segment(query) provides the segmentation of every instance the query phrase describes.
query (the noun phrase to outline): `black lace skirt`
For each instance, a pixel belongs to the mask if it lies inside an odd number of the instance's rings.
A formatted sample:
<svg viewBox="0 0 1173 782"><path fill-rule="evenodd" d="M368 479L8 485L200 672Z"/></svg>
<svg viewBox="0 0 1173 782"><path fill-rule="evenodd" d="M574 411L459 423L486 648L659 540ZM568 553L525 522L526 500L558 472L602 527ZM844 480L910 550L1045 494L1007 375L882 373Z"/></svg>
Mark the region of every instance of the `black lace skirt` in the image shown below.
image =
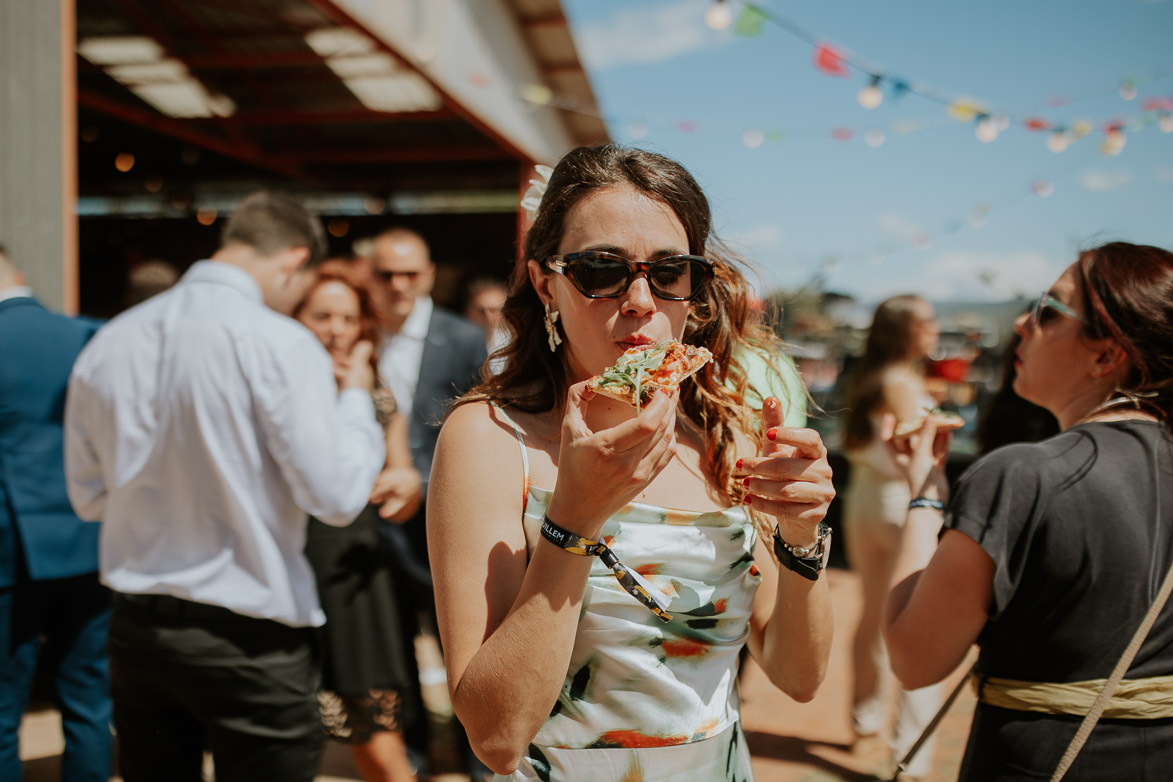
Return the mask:
<svg viewBox="0 0 1173 782"><path fill-rule="evenodd" d="M338 529L311 518L305 551L316 574L320 600L327 619L322 635L324 646L323 691L320 702L324 726L330 736L349 742L364 742L375 730L399 730L416 720L421 712L420 686L410 654L414 656L414 641L403 628L390 562L381 552L377 525L385 523L378 517L376 507L370 504L351 525Z"/></svg>

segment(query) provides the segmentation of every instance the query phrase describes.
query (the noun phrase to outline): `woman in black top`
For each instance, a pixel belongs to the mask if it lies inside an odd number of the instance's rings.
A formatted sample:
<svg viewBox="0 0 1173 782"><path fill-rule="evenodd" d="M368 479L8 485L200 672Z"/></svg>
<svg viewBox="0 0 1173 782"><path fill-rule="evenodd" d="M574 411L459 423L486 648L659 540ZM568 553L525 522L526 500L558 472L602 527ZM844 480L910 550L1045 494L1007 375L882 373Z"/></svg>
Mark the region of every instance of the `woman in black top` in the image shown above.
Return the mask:
<svg viewBox="0 0 1173 782"><path fill-rule="evenodd" d="M911 574L891 591L884 631L894 670L906 687L919 687L942 679L962 661L973 642L979 643L978 703L960 779L996 781L1049 778L1081 721L1151 605L1173 557L1173 254L1158 248L1114 242L1084 253L1015 325L1018 333L1016 392L1055 414L1062 433L1040 443L1008 445L977 461L961 479L944 519L945 530L930 562L902 561L897 574ZM1173 603L1164 608L1125 676L1125 681L1064 779L1167 780L1173 757ZM913 450L908 477L915 496L947 501L948 488L940 467L945 442L928 423ZM926 502L913 505L905 531L940 527L942 513Z"/></svg>

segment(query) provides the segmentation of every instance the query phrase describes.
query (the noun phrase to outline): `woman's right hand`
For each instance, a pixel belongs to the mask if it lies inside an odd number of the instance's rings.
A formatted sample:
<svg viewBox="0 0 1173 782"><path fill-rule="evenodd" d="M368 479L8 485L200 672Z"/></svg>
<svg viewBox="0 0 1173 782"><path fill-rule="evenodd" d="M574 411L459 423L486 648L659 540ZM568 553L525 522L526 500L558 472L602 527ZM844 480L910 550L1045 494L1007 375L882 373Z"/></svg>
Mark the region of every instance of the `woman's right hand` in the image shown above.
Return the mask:
<svg viewBox="0 0 1173 782"><path fill-rule="evenodd" d="M368 502L379 506L378 513L382 518L394 523L402 523L410 520L419 509L422 499L422 483L418 471L412 467L385 467L378 477Z"/></svg>
<svg viewBox="0 0 1173 782"><path fill-rule="evenodd" d="M588 538L596 538L604 522L630 502L668 465L675 453L675 428L678 391L669 394L659 389L636 417L597 432L591 430L586 421L586 410L594 394L584 382L573 385L569 390L566 411L562 421L557 480L548 514L554 522Z"/></svg>
<svg viewBox="0 0 1173 782"><path fill-rule="evenodd" d="M349 354L334 355L334 374L340 390L351 388L356 388L370 392L374 386L374 371L370 364L373 347L372 343L362 339L354 345Z"/></svg>

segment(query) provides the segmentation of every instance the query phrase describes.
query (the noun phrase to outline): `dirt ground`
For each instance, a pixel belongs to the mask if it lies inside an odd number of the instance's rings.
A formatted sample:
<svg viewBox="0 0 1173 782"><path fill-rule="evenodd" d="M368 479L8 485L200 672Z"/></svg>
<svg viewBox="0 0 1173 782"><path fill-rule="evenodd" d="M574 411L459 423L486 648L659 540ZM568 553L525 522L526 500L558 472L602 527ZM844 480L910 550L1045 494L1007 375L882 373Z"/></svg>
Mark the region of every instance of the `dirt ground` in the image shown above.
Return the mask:
<svg viewBox="0 0 1173 782"><path fill-rule="evenodd" d="M835 632L828 678L813 701L801 705L776 690L751 661L742 679L742 719L751 751L757 782L851 782L888 778L892 766L883 740L866 740L853 748L848 706L850 695L850 642L859 604L856 579L850 572L832 568L829 572L835 618ZM435 730L432 749L433 782L467 782L468 777L459 772L445 728L452 720L438 650L432 638L420 637L417 644L426 701ZM59 779L59 758L63 745L58 716L50 704L32 704L21 728L21 754L25 761L25 782L54 782ZM939 728L932 772L923 782L955 781L967 734L974 701L971 690L964 689ZM361 779L344 747L328 743L318 782L349 782ZM970 666L966 663L951 679L950 685ZM110 782L120 782L120 777L112 776Z"/></svg>

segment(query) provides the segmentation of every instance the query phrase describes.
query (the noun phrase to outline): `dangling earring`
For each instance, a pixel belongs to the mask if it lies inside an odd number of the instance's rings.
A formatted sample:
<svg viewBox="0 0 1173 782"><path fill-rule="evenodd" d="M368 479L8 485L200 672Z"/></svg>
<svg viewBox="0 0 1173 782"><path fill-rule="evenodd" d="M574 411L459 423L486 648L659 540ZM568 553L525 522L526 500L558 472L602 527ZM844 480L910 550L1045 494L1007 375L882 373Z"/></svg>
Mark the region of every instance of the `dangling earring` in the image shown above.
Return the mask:
<svg viewBox="0 0 1173 782"><path fill-rule="evenodd" d="M545 311L544 324L548 337L548 343L551 352L556 352L557 346L562 343L562 339L559 334L556 325L560 315L559 311L551 311L548 303L544 305Z"/></svg>

